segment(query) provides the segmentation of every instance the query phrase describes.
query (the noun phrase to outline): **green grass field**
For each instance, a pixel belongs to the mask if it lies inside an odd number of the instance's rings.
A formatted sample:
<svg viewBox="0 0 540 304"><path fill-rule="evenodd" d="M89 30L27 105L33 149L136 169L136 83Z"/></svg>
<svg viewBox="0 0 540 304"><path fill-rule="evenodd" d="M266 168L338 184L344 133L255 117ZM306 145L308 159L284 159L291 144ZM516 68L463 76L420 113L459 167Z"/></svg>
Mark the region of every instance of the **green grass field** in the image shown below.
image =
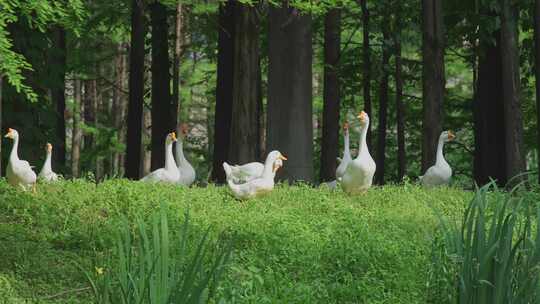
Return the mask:
<svg viewBox="0 0 540 304"><path fill-rule="evenodd" d="M426 286L432 236L438 223L433 208L451 216L460 216L472 193L450 188L426 190L413 185L374 187L365 195L350 197L342 192L299 186L281 186L264 198L243 202L236 201L225 187L191 188L163 185L154 185L124 180L112 180L98 185L81 180L39 186L37 194L19 192L0 181L0 303L92 303L89 290L78 291L88 286L84 276L73 264L77 263L90 270L104 265L123 217L133 220L137 214L146 218L164 202L169 206L169 221L173 229L178 229L185 213L189 208L194 238L210 226L215 239L222 230L235 237L232 260L221 286L226 302L233 303L426 303Z"/></svg>

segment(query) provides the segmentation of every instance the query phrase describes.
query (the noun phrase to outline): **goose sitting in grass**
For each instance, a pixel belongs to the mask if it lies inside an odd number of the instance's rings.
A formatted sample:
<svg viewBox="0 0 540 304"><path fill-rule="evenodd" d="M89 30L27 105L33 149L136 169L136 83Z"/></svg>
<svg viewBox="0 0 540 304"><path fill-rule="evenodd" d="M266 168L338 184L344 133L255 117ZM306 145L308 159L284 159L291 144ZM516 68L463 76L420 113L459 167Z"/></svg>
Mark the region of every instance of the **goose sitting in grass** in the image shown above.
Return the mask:
<svg viewBox="0 0 540 304"><path fill-rule="evenodd" d="M176 134L173 132L167 135L165 142L165 167L156 170L150 173L140 180L147 182L156 182L177 183L180 176L177 166L173 157L172 148L173 143L177 141Z"/></svg>
<svg viewBox="0 0 540 304"><path fill-rule="evenodd" d="M52 155L52 146L49 142L45 145L46 157L45 162L38 176L41 179L48 182L56 181L58 178L57 174L52 171L51 161Z"/></svg>
<svg viewBox="0 0 540 304"><path fill-rule="evenodd" d="M188 133L188 127L185 123L180 126L180 137L176 144L176 153L175 157L178 171L179 171L179 176L178 183L182 185L189 186L195 181L196 177L196 173L193 167L187 160L185 157L183 149L183 141L186 137Z"/></svg>
<svg viewBox="0 0 540 304"><path fill-rule="evenodd" d="M232 179L232 172L231 168L227 163L223 163L223 167L226 174L229 187L236 198L242 200L253 198L263 195L273 190L274 186L274 180L277 170L283 165L282 161L287 159L278 151L271 151L268 155L265 161L263 172L261 176L250 181L240 184L235 184Z"/></svg>
<svg viewBox="0 0 540 304"><path fill-rule="evenodd" d="M264 164L257 162L253 162L242 165L230 165L224 161L224 166L229 166L231 173L230 171L229 177L232 181L232 182L236 184L248 182L260 177L263 173L264 169Z"/></svg>
<svg viewBox="0 0 540 304"><path fill-rule="evenodd" d="M28 162L24 160L20 160L18 154L19 134L16 130L9 128L7 133L5 137L13 140L13 146L11 152L9 156L9 160L6 171L6 176L9 184L13 186L20 187L25 190L32 188L35 193L36 188L36 184L37 176Z"/></svg>
<svg viewBox="0 0 540 304"><path fill-rule="evenodd" d="M371 187L374 174L376 170L376 165L369 152L366 140L367 132L369 124L369 115L363 111L358 116L360 123L360 133L358 153L357 157L349 163L342 178L341 184L345 192L352 194L362 193Z"/></svg>
<svg viewBox="0 0 540 304"><path fill-rule="evenodd" d="M443 151L444 144L451 141L455 139L455 135L450 131L445 131L440 134L437 148L436 161L434 165L427 169L424 175L419 177L422 184L427 187L432 187L441 185L445 185L449 184L452 174L452 169L444 158Z"/></svg>

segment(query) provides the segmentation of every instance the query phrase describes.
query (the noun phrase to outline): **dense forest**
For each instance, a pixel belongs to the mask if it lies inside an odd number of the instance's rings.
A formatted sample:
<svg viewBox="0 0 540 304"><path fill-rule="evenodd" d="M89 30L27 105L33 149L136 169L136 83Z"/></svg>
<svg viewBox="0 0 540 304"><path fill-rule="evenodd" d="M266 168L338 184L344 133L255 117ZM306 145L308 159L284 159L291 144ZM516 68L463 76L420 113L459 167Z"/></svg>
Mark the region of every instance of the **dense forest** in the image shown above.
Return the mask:
<svg viewBox="0 0 540 304"><path fill-rule="evenodd" d="M522 172L538 172L539 119L540 71L535 69L540 63L540 1L483 0L477 1L407 0L242 1L48 0L0 0L0 125L3 131L11 126L21 132L21 156L37 167L45 157L43 146L50 141L53 146L53 168L66 177L92 176L97 180L120 175L134 180L163 165L165 134L188 124L185 148L201 182L224 182L223 162L242 163L263 159L268 151L278 149L289 158L279 176L283 179L316 183L333 180L343 144L341 126L347 121L352 125L352 148L357 148L357 112L364 110L372 117L367 142L377 163L376 184L414 179L434 163L438 136L448 128L456 132L456 143L447 147L446 157L454 169L454 183L468 187L495 179L502 186ZM4 140L1 151L2 165L6 164L9 145Z"/></svg>

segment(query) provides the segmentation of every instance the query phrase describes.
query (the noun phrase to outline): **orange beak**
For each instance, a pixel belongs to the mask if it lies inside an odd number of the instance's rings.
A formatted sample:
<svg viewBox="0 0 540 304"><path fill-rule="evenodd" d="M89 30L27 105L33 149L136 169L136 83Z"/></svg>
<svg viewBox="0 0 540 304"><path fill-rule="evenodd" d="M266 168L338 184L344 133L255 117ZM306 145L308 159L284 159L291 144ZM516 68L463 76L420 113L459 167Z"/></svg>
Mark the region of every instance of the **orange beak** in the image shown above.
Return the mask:
<svg viewBox="0 0 540 304"><path fill-rule="evenodd" d="M8 127L8 131L7 134L3 137L8 138L13 138L13 129L9 128Z"/></svg>
<svg viewBox="0 0 540 304"><path fill-rule="evenodd" d="M177 140L176 133L174 132L172 132L169 134L173 142L176 142Z"/></svg>
<svg viewBox="0 0 540 304"><path fill-rule="evenodd" d="M278 158L282 160L287 160L287 158L281 154L280 154Z"/></svg>
<svg viewBox="0 0 540 304"><path fill-rule="evenodd" d="M51 150L52 152L52 145L49 143L47 143L46 146L46 150L50 152Z"/></svg>
<svg viewBox="0 0 540 304"><path fill-rule="evenodd" d="M456 136L455 135L452 131L448 131L448 140L450 140L450 141L455 139Z"/></svg>

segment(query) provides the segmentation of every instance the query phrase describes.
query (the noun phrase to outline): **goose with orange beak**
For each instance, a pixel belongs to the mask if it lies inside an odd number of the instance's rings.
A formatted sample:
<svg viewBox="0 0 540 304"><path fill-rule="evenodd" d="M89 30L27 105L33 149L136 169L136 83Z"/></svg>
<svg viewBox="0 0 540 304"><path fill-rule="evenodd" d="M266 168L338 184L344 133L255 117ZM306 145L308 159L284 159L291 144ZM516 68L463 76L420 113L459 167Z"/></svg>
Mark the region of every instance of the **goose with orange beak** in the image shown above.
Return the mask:
<svg viewBox="0 0 540 304"><path fill-rule="evenodd" d="M176 163L174 159L172 151L172 147L173 143L177 141L175 131L167 135L165 142L165 167L156 170L150 173L140 180L147 182L158 182L173 183L177 183L180 176Z"/></svg>
<svg viewBox="0 0 540 304"><path fill-rule="evenodd" d="M24 190L32 188L35 193L37 176L28 162L24 160L19 159L18 152L19 138L19 133L14 129L9 128L7 133L4 137L13 140L13 146L11 152L9 156L9 161L6 170L6 176L9 184L13 186L20 187Z"/></svg>
<svg viewBox="0 0 540 304"><path fill-rule="evenodd" d="M52 145L49 143L45 144L46 158L43 166L38 176L41 180L49 182L56 181L58 178L57 174L52 171L51 159L52 157Z"/></svg>
<svg viewBox="0 0 540 304"><path fill-rule="evenodd" d="M356 194L365 192L371 187L374 174L376 170L376 165L369 152L366 140L367 132L369 124L369 115L363 111L357 115L360 123L360 131L358 155L354 160L350 161L341 180L341 183L344 191L350 194Z"/></svg>
<svg viewBox="0 0 540 304"><path fill-rule="evenodd" d="M183 147L183 140L187 137L188 131L188 125L184 123L180 127L179 135L180 133L179 139L176 143L176 153L175 158L177 166L179 172L179 176L178 183L182 185L189 186L194 182L196 178L196 174L195 170L191 164L189 163L184 154Z"/></svg>
<svg viewBox="0 0 540 304"><path fill-rule="evenodd" d="M427 187L431 187L449 184L452 176L452 170L450 166L444 157L443 153L444 143L455 140L455 135L451 130L442 132L439 138L437 149L436 160L435 164L426 170L425 174L419 177L422 184Z"/></svg>
<svg viewBox="0 0 540 304"><path fill-rule="evenodd" d="M235 197L240 200L244 200L261 196L272 191L275 183L274 180L277 170L283 166L283 161L288 159L278 151L271 151L268 155L265 161L263 172L261 176L244 183L238 184L234 182L231 176L232 172L231 168L227 163L223 163L223 167L226 173L228 185Z"/></svg>
<svg viewBox="0 0 540 304"><path fill-rule="evenodd" d="M335 172L336 180L331 181L320 185L325 185L332 189L336 188L337 184L342 178L345 172L347 167L352 160L350 149L349 128L349 123L346 121L343 126L344 138L344 148L343 157L341 158L338 157L337 160L340 163L336 169L336 174Z"/></svg>

